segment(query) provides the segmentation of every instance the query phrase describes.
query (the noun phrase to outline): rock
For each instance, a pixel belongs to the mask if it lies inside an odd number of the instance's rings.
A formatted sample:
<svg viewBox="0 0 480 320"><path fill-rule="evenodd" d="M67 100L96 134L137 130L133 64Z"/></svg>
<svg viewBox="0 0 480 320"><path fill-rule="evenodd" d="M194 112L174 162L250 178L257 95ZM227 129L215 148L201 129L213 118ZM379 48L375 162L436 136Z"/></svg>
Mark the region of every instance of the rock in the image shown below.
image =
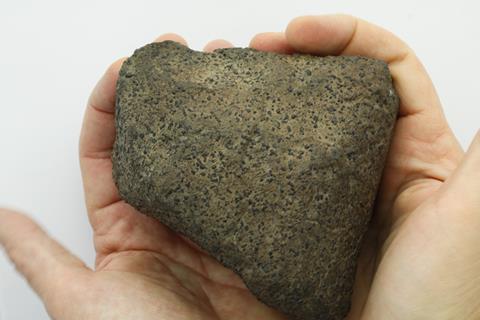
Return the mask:
<svg viewBox="0 0 480 320"><path fill-rule="evenodd" d="M234 270L258 299L297 320L342 319L348 313L359 247L371 215L398 108L398 101L387 66L384 62L363 57L318 57L307 55L284 55L239 48L220 49L212 53L196 52L170 40L141 47L123 65L117 85L116 134L113 156L113 174L121 196L131 205L191 239L226 266Z"/></svg>

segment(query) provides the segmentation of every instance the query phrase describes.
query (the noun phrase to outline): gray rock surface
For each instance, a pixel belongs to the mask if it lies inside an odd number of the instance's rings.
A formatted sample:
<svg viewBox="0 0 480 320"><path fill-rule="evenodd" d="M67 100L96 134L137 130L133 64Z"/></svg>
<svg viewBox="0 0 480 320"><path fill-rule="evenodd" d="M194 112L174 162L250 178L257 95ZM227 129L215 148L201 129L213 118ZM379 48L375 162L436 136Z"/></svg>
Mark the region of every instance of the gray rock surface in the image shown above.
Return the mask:
<svg viewBox="0 0 480 320"><path fill-rule="evenodd" d="M123 65L117 85L116 134L113 156L113 174L121 196L131 205L190 238L226 266L238 273L252 292L262 301L297 320L343 319L348 311L360 243L369 221L397 113L398 102L387 66L384 62L362 57L318 57L306 55L284 55L239 48L221 49L211 53L196 52L170 40L141 47Z"/></svg>

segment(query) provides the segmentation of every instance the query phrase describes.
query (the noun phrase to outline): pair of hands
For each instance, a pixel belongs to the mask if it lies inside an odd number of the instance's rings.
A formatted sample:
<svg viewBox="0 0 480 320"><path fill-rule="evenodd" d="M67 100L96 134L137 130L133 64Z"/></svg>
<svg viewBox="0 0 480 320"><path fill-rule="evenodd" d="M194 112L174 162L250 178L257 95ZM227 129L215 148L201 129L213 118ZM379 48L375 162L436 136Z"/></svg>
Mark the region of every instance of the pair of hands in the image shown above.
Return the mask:
<svg viewBox="0 0 480 320"><path fill-rule="evenodd" d="M350 16L336 15L332 16L308 16L294 19L283 33L264 33L254 36L250 45L256 49L286 53L298 52L322 55L361 55L384 60L388 63L401 102L400 111L378 196L374 216L360 254L351 311L347 319L480 319L480 138L478 134L465 155L444 118L439 100L429 77L411 49L391 33L367 22ZM27 216L0 208L0 241L10 258L44 302L48 312L55 319L112 319L279 320L287 317L261 303L247 290L241 279L187 240L156 221L139 213L120 199L112 178L111 152L115 133L114 124L115 86L123 58L110 66L91 94L86 110L80 143L80 157L88 214L94 233L94 245L97 253L95 271L90 269L45 233ZM231 46L229 42L217 40L209 43L204 50ZM156 41L173 40L186 44L181 37L169 33Z"/></svg>

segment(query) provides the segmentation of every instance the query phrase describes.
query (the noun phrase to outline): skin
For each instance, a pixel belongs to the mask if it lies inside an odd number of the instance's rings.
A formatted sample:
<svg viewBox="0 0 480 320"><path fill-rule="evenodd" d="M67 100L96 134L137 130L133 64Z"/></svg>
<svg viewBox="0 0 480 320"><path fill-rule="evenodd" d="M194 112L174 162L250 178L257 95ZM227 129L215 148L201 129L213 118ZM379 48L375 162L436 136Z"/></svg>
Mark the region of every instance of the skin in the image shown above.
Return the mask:
<svg viewBox="0 0 480 320"><path fill-rule="evenodd" d="M387 31L362 20L350 16L336 15L332 16L307 16L293 19L283 33L260 33L252 39L251 46L260 50L288 53L297 52L325 55L361 55L385 60L388 64L401 101L400 112L376 204L374 216L360 255L351 311L347 319L437 319L480 319L480 184L480 132L476 135L468 151L464 153L445 120L439 99L428 75L412 50L399 39ZM286 317L257 301L233 272L223 267L193 244L156 221L139 213L120 199L112 179L110 156L114 139L114 108L115 84L123 58L110 66L93 91L86 109L80 144L80 157L88 216L94 232L94 243L97 254L95 270L91 270L54 240L26 215L0 208L0 242L18 270L40 296L53 319L200 319L243 319L281 320ZM215 40L206 45L205 51L232 45L224 40ZM174 40L185 44L185 40L176 34L167 34L156 40Z"/></svg>

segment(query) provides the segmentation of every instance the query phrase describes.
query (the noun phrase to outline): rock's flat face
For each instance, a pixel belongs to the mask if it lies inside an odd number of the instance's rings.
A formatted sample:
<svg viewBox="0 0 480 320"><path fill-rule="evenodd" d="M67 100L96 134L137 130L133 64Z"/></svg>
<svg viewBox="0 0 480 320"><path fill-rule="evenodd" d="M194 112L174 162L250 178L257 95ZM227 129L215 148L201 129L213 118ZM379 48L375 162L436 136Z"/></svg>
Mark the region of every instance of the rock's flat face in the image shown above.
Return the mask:
<svg viewBox="0 0 480 320"><path fill-rule="evenodd" d="M113 156L114 178L123 199L144 213L156 218L174 230L184 234L242 277L248 287L261 301L288 314L290 318L303 320L342 319L348 311L359 245L370 217L397 112L398 102L385 62L359 57L317 57L305 55L282 55L238 48L218 50L210 54L193 51L173 42L167 41L148 45L138 50L123 64L117 86L116 137Z"/></svg>

